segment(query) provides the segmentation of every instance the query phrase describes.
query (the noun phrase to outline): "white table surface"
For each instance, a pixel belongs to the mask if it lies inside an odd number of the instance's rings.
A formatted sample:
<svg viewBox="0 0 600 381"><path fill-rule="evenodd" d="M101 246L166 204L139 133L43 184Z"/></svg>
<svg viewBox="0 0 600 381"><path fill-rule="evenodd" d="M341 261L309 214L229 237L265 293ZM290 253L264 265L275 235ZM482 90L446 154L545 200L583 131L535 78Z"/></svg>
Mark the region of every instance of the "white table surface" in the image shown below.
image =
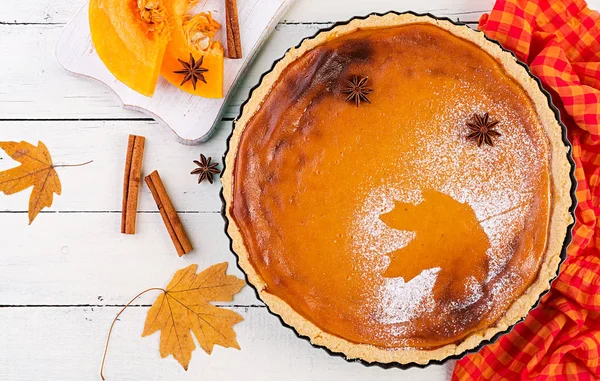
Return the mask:
<svg viewBox="0 0 600 381"><path fill-rule="evenodd" d="M175 271L195 262L202 268L223 261L230 262L230 273L241 275L229 250L220 214L219 183L198 185L190 173L200 152L220 160L238 107L263 72L292 45L335 21L376 11L411 10L445 16L475 25L480 15L491 10L494 0L422 0L418 1L380 0L298 0L285 16L240 85L214 138L199 147L182 146L151 120L136 112L124 110L110 91L95 81L74 77L61 69L54 59L54 45L64 25L86 0L0 0L0 140L45 142L55 163L76 163L94 160L93 164L80 168L60 168L63 196L56 197L52 207L43 211L30 227L26 224L29 190L12 196L0 195L0 381L76 381L99 380L99 366L109 325L120 308L142 289L165 286ZM158 334L141 339L145 315L155 295L144 296L122 316L115 329L105 371L107 380L210 380L444 380L450 377L453 364L408 370L373 368L335 358L301 340L267 311L248 286L226 307L237 311L246 319L235 327L242 351L216 347L211 357L197 349L186 373L173 358L159 359ZM147 136L144 173L158 168L196 250L182 259L177 256L147 187L141 187L137 236L120 235L121 181L128 133ZM3 151L0 155L0 171L16 165ZM600 0L592 0L589 6L600 9Z"/></svg>

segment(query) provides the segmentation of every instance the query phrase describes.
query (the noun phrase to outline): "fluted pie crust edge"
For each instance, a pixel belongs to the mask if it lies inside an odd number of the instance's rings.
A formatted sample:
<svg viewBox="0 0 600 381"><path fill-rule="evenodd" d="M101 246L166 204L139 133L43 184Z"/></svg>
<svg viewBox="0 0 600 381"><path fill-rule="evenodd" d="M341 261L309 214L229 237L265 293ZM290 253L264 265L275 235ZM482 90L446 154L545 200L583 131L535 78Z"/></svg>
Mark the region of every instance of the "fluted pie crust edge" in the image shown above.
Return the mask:
<svg viewBox="0 0 600 381"><path fill-rule="evenodd" d="M289 50L262 79L261 83L252 93L234 127L225 159L225 170L222 177L224 208L224 216L228 220L227 232L231 239L232 249L238 257L238 264L245 273L250 284L254 286L261 300L265 302L272 313L278 315L301 336L308 337L313 345L325 347L333 352L342 354L348 359L359 359L368 363L391 364L425 364L461 355L509 328L525 317L549 288L552 280L556 277L561 261L569 226L573 223L571 190L573 185L571 174L572 165L569 159L569 148L563 141L563 130L549 104L549 97L542 92L537 82L512 54L502 49L498 43L488 40L483 33L474 31L463 25L458 25L426 15L388 13L384 15L372 15L363 19L353 19L348 24L340 25L328 31L321 32L312 38L304 40L300 46ZM458 343L445 345L437 349L427 350L412 348L383 348L372 345L355 343L325 332L299 314L280 298L267 292L265 282L251 264L241 233L230 213L233 196L233 175L239 142L246 125L257 111L286 67L308 51L333 39L353 32L359 29L391 27L414 23L429 23L448 31L456 36L475 43L498 61L507 73L521 85L531 99L546 133L549 142L552 197L547 249L537 278L521 296L515 300L504 315L494 325L471 334Z"/></svg>

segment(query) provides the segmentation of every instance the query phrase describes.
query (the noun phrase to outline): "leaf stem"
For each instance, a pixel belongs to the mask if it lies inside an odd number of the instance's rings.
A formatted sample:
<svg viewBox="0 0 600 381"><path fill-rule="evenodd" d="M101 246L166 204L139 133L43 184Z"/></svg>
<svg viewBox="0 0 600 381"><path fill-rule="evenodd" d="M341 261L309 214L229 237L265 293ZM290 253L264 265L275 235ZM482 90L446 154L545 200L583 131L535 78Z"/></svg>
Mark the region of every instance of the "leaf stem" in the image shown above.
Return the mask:
<svg viewBox="0 0 600 381"><path fill-rule="evenodd" d="M84 163L76 164L68 164L54 165L53 168L68 167L78 167L82 166L87 165L93 162L93 160L91 160L89 161Z"/></svg>
<svg viewBox="0 0 600 381"><path fill-rule="evenodd" d="M140 293L136 296L124 306L116 316L113 321L110 327L106 342L105 348L101 365L100 374L102 380L106 380L103 375L103 371L107 354L109 343L114 325L122 313L136 300L141 296L146 293L150 291L161 291L166 294L166 290L162 288L150 288ZM83 165L85 164L80 164Z"/></svg>

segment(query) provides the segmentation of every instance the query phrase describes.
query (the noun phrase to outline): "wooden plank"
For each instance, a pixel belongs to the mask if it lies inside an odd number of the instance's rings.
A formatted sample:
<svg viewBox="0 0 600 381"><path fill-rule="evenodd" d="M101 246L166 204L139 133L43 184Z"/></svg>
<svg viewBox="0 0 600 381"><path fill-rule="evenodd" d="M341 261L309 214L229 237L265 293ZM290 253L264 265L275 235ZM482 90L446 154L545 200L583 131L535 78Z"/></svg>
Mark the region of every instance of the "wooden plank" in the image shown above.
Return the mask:
<svg viewBox="0 0 600 381"><path fill-rule="evenodd" d="M62 30L62 26L54 25L30 25L24 26L0 25L0 56L5 57L0 63L0 110L5 111L0 114L0 119L124 119L149 118L144 114L134 111L123 109L120 101L116 95L105 86L92 79L75 76L62 69L54 57L54 43ZM316 24L306 24L291 25L283 24L278 26L238 85L226 107L223 116L230 119L239 115L240 105L247 99L250 89L256 85L264 72L270 69L274 61L284 55L288 48L297 44L305 37L314 35L324 25Z"/></svg>
<svg viewBox="0 0 600 381"><path fill-rule="evenodd" d="M337 20L344 20L356 15L364 15L375 11L382 12L391 10L402 11L411 10L419 12L430 12L442 16L453 16L465 21L477 21L482 12L487 12L492 8L494 0L466 1L422 0L418 2L404 0L383 0L353 1L350 5L348 0L298 0L285 17L285 21L293 23L300 22L329 22ZM11 4L5 7L0 15L0 23L58 23L63 24L69 21L85 3L87 0L65 0L61 1L47 0L28 0ZM591 4L598 0L590 0Z"/></svg>
<svg viewBox="0 0 600 381"><path fill-rule="evenodd" d="M482 14L492 9L495 0L461 1L428 0L414 1L397 1L384 0L352 1L351 6L348 1L340 0L327 1L319 0L299 0L289 12L285 19L290 22L327 22L333 20L346 20L358 15L365 15L373 12L384 13L391 10L399 12L410 11L421 13L430 13L440 16L444 16L465 22L476 22Z"/></svg>
<svg viewBox="0 0 600 381"><path fill-rule="evenodd" d="M3 234L2 261L0 268L0 305L124 305L134 296L145 289L153 287L165 287L175 272L192 264L198 264L200 270L217 263L229 262L229 272L243 279L243 274L237 269L234 255L229 251L228 240L224 232L224 223L220 215L215 213L188 213L179 215L196 250L179 259L158 212L138 214L137 235L130 236L119 234L120 214L114 213L41 214L31 226L27 226L27 214L0 213L0 227L12 227L8 235ZM229 305L262 305L250 287L246 287ZM149 304L157 295L148 295L139 300L139 304Z"/></svg>
<svg viewBox="0 0 600 381"><path fill-rule="evenodd" d="M453 364L408 370L391 369L385 370L375 367L366 367L357 363L349 363L340 358L328 355L325 351L311 347L307 341L298 339L290 329L285 328L263 308L233 308L246 319L235 327L241 350L216 347L210 356L198 349L193 354L189 369L186 373L172 357L160 359L158 348L158 334L142 339L141 335L147 308L132 308L123 314L115 328L106 364L105 373L107 380L134 381L195 380L274 380L303 381L340 380L349 381L412 380L444 380L449 378ZM2 340L0 347L0 367L3 381L43 380L48 381L66 381L99 380L99 369L108 327L120 308L0 308L0 320L6 323L0 329Z"/></svg>
<svg viewBox="0 0 600 381"><path fill-rule="evenodd" d="M76 77L68 73L59 66L54 57L54 45L63 27L59 25L0 25L0 54L3 58L0 63L0 119L84 119L147 118L143 114L122 109L121 103L117 97L104 86L90 79ZM225 110L224 118L232 118L238 115L241 103L246 99L250 89L257 84L262 73L269 69L275 60L281 57L288 48L299 43L304 37L311 36L326 24L280 24L258 55L254 63L239 84ZM298 0L298 4L304 7L304 3L313 0ZM600 9L600 0L596 0L598 7ZM18 2L18 4L26 4L29 2ZM11 9L20 7L6 7Z"/></svg>
<svg viewBox="0 0 600 381"><path fill-rule="evenodd" d="M441 16L446 16L466 22L476 22L482 14L492 9L495 0L462 1L442 0L422 0L418 2L406 0L380 0L358 1L354 0L350 3L346 0L298 0L285 16L284 23L303 23L341 21L357 15L363 15L373 12L385 12L390 10L401 11L411 10L424 13L428 12ZM60 1L48 0L12 2L8 0L1 0L7 3L0 15L0 23L14 23L63 24L69 21L84 4L87 0L66 0ZM600 9L600 0L587 0L590 9Z"/></svg>
<svg viewBox="0 0 600 381"><path fill-rule="evenodd" d="M121 208L123 174L128 133L145 136L147 140L142 171L145 176L154 170L159 170L176 208L180 211L197 212L220 212L220 182L197 184L197 177L189 174L196 166L192 161L198 159L201 153L212 157L214 161L220 162L225 149L225 141L232 127L232 122L223 122L210 141L199 146L185 146L178 143L172 138L171 133L154 122L142 121L58 121L46 122L30 121L26 122L0 121L0 136L2 140L27 141L35 144L39 141L46 143L55 164L83 163L91 160L95 162L83 167L58 169L63 191L62 195L56 197L50 211L102 211L119 212ZM22 211L27 210L29 191L25 191L8 197L0 193L0 211ZM156 205L144 183L141 188L138 211L156 211ZM0 149L0 171L19 165Z"/></svg>
<svg viewBox="0 0 600 381"><path fill-rule="evenodd" d="M60 67L54 56L54 46L63 27L62 25L0 25L0 64L0 119L50 119L73 118L141 118L141 113L123 110L120 101L109 89L93 80L75 77Z"/></svg>
<svg viewBox="0 0 600 381"><path fill-rule="evenodd" d="M0 119L65 119L92 118L103 119L126 118L148 118L144 114L122 109L121 102L107 87L94 80L75 76L62 69L54 58L54 43L58 38L63 27L59 25L0 25L0 56L4 57L0 63ZM280 58L288 48L299 43L303 37L314 35L321 25L280 25L269 39L248 72L240 82L225 110L224 117L231 118L238 115L241 103L247 98L250 88L257 84L261 74L272 66L274 60Z"/></svg>

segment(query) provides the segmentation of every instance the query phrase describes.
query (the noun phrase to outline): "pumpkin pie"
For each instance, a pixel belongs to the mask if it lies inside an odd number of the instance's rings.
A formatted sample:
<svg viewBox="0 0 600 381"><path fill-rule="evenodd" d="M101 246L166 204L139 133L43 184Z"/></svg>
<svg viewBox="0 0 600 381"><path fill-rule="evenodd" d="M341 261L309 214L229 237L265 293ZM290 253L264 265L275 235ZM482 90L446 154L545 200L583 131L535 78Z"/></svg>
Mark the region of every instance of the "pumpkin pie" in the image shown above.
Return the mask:
<svg viewBox="0 0 600 381"><path fill-rule="evenodd" d="M247 277L269 309L313 344L364 362L421 364L456 356L481 345L525 317L556 276L569 236L573 202L569 148L549 99L523 65L480 32L429 16L390 13L358 19L322 32L292 49L265 75L244 106L230 139L223 179L224 211L233 248Z"/></svg>

